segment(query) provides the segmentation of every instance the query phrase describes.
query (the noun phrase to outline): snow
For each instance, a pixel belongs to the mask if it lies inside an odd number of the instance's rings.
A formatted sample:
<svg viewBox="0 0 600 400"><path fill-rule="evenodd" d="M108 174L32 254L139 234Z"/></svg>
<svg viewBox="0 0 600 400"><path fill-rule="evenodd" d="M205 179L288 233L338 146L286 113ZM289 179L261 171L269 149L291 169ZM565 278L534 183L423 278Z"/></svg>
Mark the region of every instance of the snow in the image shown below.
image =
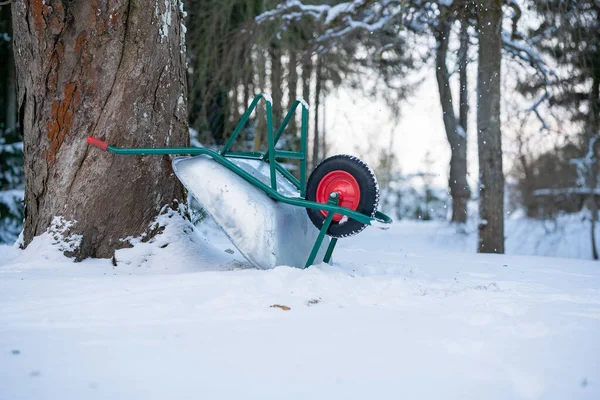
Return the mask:
<svg viewBox="0 0 600 400"><path fill-rule="evenodd" d="M309 110L310 108L307 102L304 98L301 97L297 98L297 99L303 108Z"/></svg>
<svg viewBox="0 0 600 400"><path fill-rule="evenodd" d="M589 213L585 212L563 215L553 219L540 220L524 218L521 212L514 212L505 221L505 230L506 234L505 245L506 253L510 255L527 256L533 255L548 257L575 258L585 260L592 260ZM416 243L425 242L430 246L440 251L468 253L475 253L477 248L477 220L473 218L464 226L449 224L441 221L423 222L404 221L402 226L413 231L417 238ZM600 228L596 227L596 237L600 237Z"/></svg>
<svg viewBox="0 0 600 400"><path fill-rule="evenodd" d="M40 239L43 241L51 241L53 246L55 246L59 252L73 252L79 248L83 238L82 235L72 234L69 233L70 229L74 227L77 223L77 221L71 221L67 220L63 217L55 216L52 221L46 233L42 234Z"/></svg>
<svg viewBox="0 0 600 400"><path fill-rule="evenodd" d="M271 95L267 93L263 93L261 94L265 101L269 103L273 103L273 100Z"/></svg>
<svg viewBox="0 0 600 400"><path fill-rule="evenodd" d="M209 221L194 229L175 212L163 214L164 233L153 240L117 252L117 267L106 259L75 263L63 257L47 236L37 238L26 250L0 246L0 392L5 399L163 399L167 398L280 399L398 399L600 399L600 270L596 262L571 259L462 253L447 225L439 223L397 223L388 231L368 228L362 234L340 241L332 265L320 265L304 270L284 266L264 271L251 268Z"/></svg>
<svg viewBox="0 0 600 400"><path fill-rule="evenodd" d="M172 19L172 9L170 0L164 0L164 12L160 13L161 26L159 28L159 33L161 37L161 43L164 39L168 39L169 31L171 25ZM156 0L155 7L155 17L158 18L159 12L159 2L160 1Z"/></svg>

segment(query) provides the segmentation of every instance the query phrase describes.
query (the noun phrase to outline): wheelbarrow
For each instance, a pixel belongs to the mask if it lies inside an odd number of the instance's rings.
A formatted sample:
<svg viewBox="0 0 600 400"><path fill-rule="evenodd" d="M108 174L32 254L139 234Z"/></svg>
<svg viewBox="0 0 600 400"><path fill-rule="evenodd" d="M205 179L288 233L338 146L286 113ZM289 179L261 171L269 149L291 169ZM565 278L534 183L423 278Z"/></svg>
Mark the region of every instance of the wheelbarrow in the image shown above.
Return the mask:
<svg viewBox="0 0 600 400"><path fill-rule="evenodd" d="M174 158L172 164L176 176L221 228L244 257L257 267L267 269L282 265L306 268L318 260L329 263L338 239L357 234L369 225L385 229L391 225L392 219L378 210L379 189L375 175L366 163L351 155L336 155L323 160L307 178L306 163L309 108L305 101L300 99L294 102L277 131L273 135L272 101L269 95L261 94L255 97L228 140L220 151L199 147L171 148L120 148L93 137L88 137L88 143L105 151L121 155L187 155ZM267 152L234 152L231 148L261 99L266 103L267 137ZM301 134L300 151L286 151L275 148L285 129L297 111L301 107ZM299 180L280 162L281 159L299 160Z"/></svg>

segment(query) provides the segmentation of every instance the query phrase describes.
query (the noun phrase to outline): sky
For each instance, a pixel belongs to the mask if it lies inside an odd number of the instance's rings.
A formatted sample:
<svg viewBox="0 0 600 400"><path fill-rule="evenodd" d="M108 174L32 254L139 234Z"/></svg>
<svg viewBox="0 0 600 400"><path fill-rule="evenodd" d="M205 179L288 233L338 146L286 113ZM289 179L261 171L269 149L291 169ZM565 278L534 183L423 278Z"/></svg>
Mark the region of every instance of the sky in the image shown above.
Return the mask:
<svg viewBox="0 0 600 400"><path fill-rule="evenodd" d="M340 153L348 153L358 155L371 165L376 164L378 154L373 149L389 148L391 135L393 135L393 150L398 159L400 171L405 175L423 172L435 174L433 183L442 187L447 185L447 181L450 157L450 148L446 138L436 81L432 70L419 87L401 106L401 118L396 126L383 99L370 99L363 96L360 91L343 87L328 96L326 100L326 132L330 144L329 155ZM471 107L468 146L470 184L476 183L477 173L473 174L477 167L476 137L474 115L475 107ZM428 151L431 162L428 167L425 161ZM474 90L470 90L470 95L474 98Z"/></svg>
<svg viewBox="0 0 600 400"><path fill-rule="evenodd" d="M325 102L327 140L329 144L328 155L347 153L357 155L374 167L377 163L379 149L388 148L392 141L401 174L408 175L423 172L434 174L433 184L442 188L447 185L451 152L445 133L436 79L432 65L426 65L419 73L424 79L412 95L401 103L401 117L396 125L383 98L373 99L366 97L361 91L342 86L328 95ZM525 69L509 57L504 57L502 65L502 106L501 110L504 172L509 180L516 158L516 134L522 128L529 144L529 150L538 153L550 149L565 138L577 132L577 128L564 120L558 123L549 111L546 104L540 105L540 111L553 132L542 132L540 122L529 109L537 98L526 98L514 90L518 79L526 79L533 73L533 69ZM469 64L468 89L469 96L468 143L468 181L472 189L477 185L478 167L476 117L477 85L477 62ZM456 113L458 117L458 76L452 76L450 81ZM428 152L430 161L429 166L425 161ZM557 134L560 129L564 130L564 135ZM417 178L414 184L420 184ZM525 125L520 127L524 119Z"/></svg>
<svg viewBox="0 0 600 400"><path fill-rule="evenodd" d="M347 153L358 155L371 165L377 165L378 149L388 148L393 134L393 150L397 157L400 171L405 175L423 172L433 173L435 177L432 183L440 187L446 186L449 172L450 150L444 128L438 90L433 66L427 62L417 74L425 80L401 105L401 116L399 122L395 124L384 100L365 98L361 91L343 86L328 95L325 104L327 110L326 121L326 131L330 146L328 154ZM526 79L535 72L532 68L525 67L504 54L502 65L502 129L504 173L509 176L516 159L515 134L522 128L532 150L539 152L550 149L561 140L557 134L540 131L541 124L532 113L526 110L537 100L525 98L515 90L517 78ZM470 108L468 126L468 179L471 189L477 185L478 169L476 115L477 46L473 44L470 48L469 58L473 60L469 65L468 87ZM576 131L568 122L553 120L546 106L542 105L539 110L552 128ZM458 78L455 73L451 78L451 86L456 114L458 115ZM520 29L536 23L525 9L519 23ZM458 48L458 42L454 36L450 43L451 53ZM547 57L543 57L552 69L557 67ZM428 152L430 161L429 166L425 162ZM451 57L448 61L451 71L453 66ZM527 122L524 127L520 125L524 118ZM564 131L563 138L570 134Z"/></svg>

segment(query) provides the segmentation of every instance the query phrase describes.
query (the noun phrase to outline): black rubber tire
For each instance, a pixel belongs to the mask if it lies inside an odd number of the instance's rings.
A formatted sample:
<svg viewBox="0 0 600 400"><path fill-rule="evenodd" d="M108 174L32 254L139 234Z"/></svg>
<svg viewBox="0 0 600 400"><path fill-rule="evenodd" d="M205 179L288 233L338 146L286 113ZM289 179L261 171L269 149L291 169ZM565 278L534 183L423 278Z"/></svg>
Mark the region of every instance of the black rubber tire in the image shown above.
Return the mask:
<svg viewBox="0 0 600 400"><path fill-rule="evenodd" d="M356 210L361 213L369 216L374 217L379 201L379 187L375 176L373 172L366 163L354 156L342 154L330 157L321 162L313 171L308 179L306 189L306 199L312 201L316 201L316 196L317 188L322 179L329 173L336 170L342 170L347 172L355 178L358 184L360 191L360 200ZM342 223L333 221L330 226L327 232L328 236L336 238L348 237L356 234L362 231L367 225L353 219L349 219ZM320 230L326 218L321 211L307 208L307 212L310 219L317 228Z"/></svg>

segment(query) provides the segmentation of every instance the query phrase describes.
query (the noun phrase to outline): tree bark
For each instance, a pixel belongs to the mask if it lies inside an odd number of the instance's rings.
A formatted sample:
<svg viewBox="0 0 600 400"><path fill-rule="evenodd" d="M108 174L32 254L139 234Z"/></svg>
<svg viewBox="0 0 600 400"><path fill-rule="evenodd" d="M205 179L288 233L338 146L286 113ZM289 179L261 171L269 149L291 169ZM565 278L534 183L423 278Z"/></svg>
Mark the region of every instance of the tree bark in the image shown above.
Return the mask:
<svg viewBox="0 0 600 400"><path fill-rule="evenodd" d="M256 128L256 134L254 140L253 151L260 151L262 146L263 137L266 131L266 115L264 103L262 101L258 107L257 105L256 114L257 121ZM266 84L266 69L265 65L266 61L265 53L259 48L257 51L257 59L256 66L257 64L258 85L259 93L264 93Z"/></svg>
<svg viewBox="0 0 600 400"><path fill-rule="evenodd" d="M600 170L598 163L598 154L597 149L600 144L600 140L596 139L600 133L600 77L597 76L592 79L592 85L590 93L590 105L589 118L587 124L587 131L588 143L594 140L593 144L588 144L592 149L592 162L588 169L587 185L591 193L588 197L588 202L591 214L591 230L590 235L592 251L592 256L594 260L598 260L599 256L595 238L595 229L598 218L598 206L594 192L597 187L598 177ZM600 15L597 16L600 20Z"/></svg>
<svg viewBox="0 0 600 400"><path fill-rule="evenodd" d="M321 75L322 69L322 61L320 56L319 56L316 63L315 80L316 80L315 87L315 101L314 124L313 146L312 161L312 168L314 168L319 164L320 160L320 143L319 120L319 114L321 91L322 79Z"/></svg>
<svg viewBox="0 0 600 400"><path fill-rule="evenodd" d="M239 94L240 82L235 82L232 88L232 91L230 103L230 108L231 112L230 123L231 127L235 128L239 122L241 117L240 110L240 92Z"/></svg>
<svg viewBox="0 0 600 400"><path fill-rule="evenodd" d="M480 0L478 14L479 47L477 120L478 138L480 196L479 205L480 218L478 251L484 253L504 253L504 179L502 161L502 149L500 111L501 87L501 57L502 41L501 36L502 14L502 0Z"/></svg>
<svg viewBox="0 0 600 400"><path fill-rule="evenodd" d="M471 196L471 191L468 184L467 177L468 172L467 151L469 101L468 100L468 60L469 38L467 17L463 17L461 22L460 39L460 45L458 55L459 79L459 126L462 127L461 136L462 141L457 148L457 163L461 165L459 167L461 183L456 185L457 192L456 201L453 202L453 208L452 221L464 223L468 217L468 202Z"/></svg>
<svg viewBox="0 0 600 400"><path fill-rule="evenodd" d="M307 53L309 54L305 54L302 60L302 70L301 74L302 84L302 96L305 101L310 104L311 89L311 85L312 65L311 53Z"/></svg>
<svg viewBox="0 0 600 400"><path fill-rule="evenodd" d="M278 43L272 43L269 49L269 53L271 61L271 91L273 102L272 106L274 130L277 129L282 121L282 110L283 92L282 88L283 74L283 69L281 61L281 51Z"/></svg>
<svg viewBox="0 0 600 400"><path fill-rule="evenodd" d="M26 189L25 197L26 211L24 230L24 246L28 245L34 237L45 232L55 216L74 223L69 233L83 235L79 245L71 254L79 260L89 257L111 257L116 249L129 246L123 239L144 234L163 206L183 197L182 187L173 175L168 157L146 156L119 156L87 146L86 137L91 135L121 147L188 146L185 46L181 30L182 14L176 1L158 2L147 0L101 1L30 0L12 2L20 127L24 138Z"/></svg>
<svg viewBox="0 0 600 400"><path fill-rule="evenodd" d="M326 115L327 117L326 110L327 112L326 103L326 94L323 98L322 116L321 121L322 119L321 127L322 125L321 132L321 154L322 160L326 159L328 156L327 138L326 131L327 133L326 120Z"/></svg>
<svg viewBox="0 0 600 400"><path fill-rule="evenodd" d="M310 105L311 89L311 79L313 67L312 62L312 56L310 52L306 51L302 59L302 70L301 74L302 82L302 96L305 101ZM309 119L307 128L307 132L310 132L310 121ZM307 166L310 167L310 163L307 162ZM308 153L307 156L308 159Z"/></svg>
<svg viewBox="0 0 600 400"><path fill-rule="evenodd" d="M461 22L460 37L460 45L458 53L459 86L459 124L463 129L465 133L467 132L468 124L469 101L468 100L468 72L467 74L468 62L469 36L468 29L468 18L465 16Z"/></svg>
<svg viewBox="0 0 600 400"><path fill-rule="evenodd" d="M288 75L288 110L292 105L297 97L297 85L298 81L297 66L297 57L295 49L293 49L289 52ZM297 126L296 117L291 119L287 129L289 133L297 134Z"/></svg>
<svg viewBox="0 0 600 400"><path fill-rule="evenodd" d="M470 192L467 181L467 141L465 129L459 129L458 122L454 111L452 94L450 86L450 76L446 62L451 25L447 20L441 20L436 33L436 38L438 45L436 51L436 75L443 114L443 119L447 138L451 148L451 155L449 179L449 186L452 199L452 221L462 223L466 222L467 216L467 203L470 196Z"/></svg>

